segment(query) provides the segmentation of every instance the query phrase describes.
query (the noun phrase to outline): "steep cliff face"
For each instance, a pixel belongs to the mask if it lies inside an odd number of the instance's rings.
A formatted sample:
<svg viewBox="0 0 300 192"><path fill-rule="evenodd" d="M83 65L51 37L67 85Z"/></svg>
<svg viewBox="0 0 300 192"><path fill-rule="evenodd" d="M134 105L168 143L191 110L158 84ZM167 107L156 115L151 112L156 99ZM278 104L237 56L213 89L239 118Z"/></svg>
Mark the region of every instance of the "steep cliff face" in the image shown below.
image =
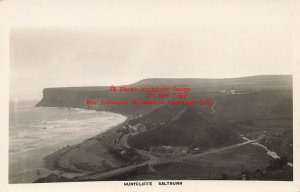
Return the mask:
<svg viewBox="0 0 300 192"><path fill-rule="evenodd" d="M37 106L41 106L60 107L88 108L91 107L85 104L87 103L85 103L87 99L99 99L103 97L105 97L105 93L104 88L106 87L80 88L76 88L78 87L74 88L45 88L43 91L43 97L41 101L37 104Z"/></svg>
<svg viewBox="0 0 300 192"><path fill-rule="evenodd" d="M44 89L43 94L43 99L35 106L42 107L40 106L49 107L61 107L80 108L96 110L103 111L107 111L114 112L129 116L133 115L137 115L146 113L158 107L153 105L151 106L143 106L141 105L134 107L131 105L104 105L98 104L103 100L121 101L142 100L146 100L146 94L139 92L132 93L128 92L117 92L113 93L108 91L109 87L76 87L72 88L48 88ZM87 105L86 102L88 100L92 100L98 103L95 105Z"/></svg>
<svg viewBox="0 0 300 192"><path fill-rule="evenodd" d="M144 114L160 107L159 105L140 105L136 106L128 105L87 105L85 100L93 100L99 102L102 100L126 100L130 102L132 100L147 100L147 94L142 92L115 92L113 93L108 91L109 87L76 87L54 88L45 88L43 92L43 98L36 106L59 107L65 107L80 108L109 111L120 113L126 115L133 115ZM244 91L251 90L292 90L292 75L266 75L264 76L258 76L237 78L221 79L202 79L198 78L176 79L168 78L170 79L148 79L142 80L134 84L127 86L134 87L139 87L143 86L148 87L154 86L155 87L169 87L171 88L175 86L180 87L191 87L192 91L190 94L190 98L200 99L204 97L216 97L215 93L220 93L221 90L235 89ZM231 104L238 103L233 101L227 106L236 106ZM238 95L234 97L242 97Z"/></svg>

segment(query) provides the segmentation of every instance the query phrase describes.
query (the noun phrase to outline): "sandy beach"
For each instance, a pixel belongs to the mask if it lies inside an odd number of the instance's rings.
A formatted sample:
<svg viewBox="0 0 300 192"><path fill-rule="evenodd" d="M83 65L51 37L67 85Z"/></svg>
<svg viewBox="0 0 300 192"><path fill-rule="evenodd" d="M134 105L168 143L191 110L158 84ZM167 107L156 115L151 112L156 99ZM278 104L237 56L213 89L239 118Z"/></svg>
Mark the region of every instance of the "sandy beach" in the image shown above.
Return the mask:
<svg viewBox="0 0 300 192"><path fill-rule="evenodd" d="M83 142L84 143L91 138L95 137L95 133L88 133L90 134L81 135L80 138L64 141L58 144L53 145L35 149L22 152L13 153L9 155L9 163L10 161L9 170L9 183L30 183L40 177L44 177L50 174L50 173L54 173L58 174L59 170L51 170L46 167L45 164L44 158L49 155L53 154L58 151L69 146L75 146ZM72 178L73 177L82 175L83 173L68 172L64 171L64 177ZM115 128L119 126L119 125L112 126L104 131L110 133ZM36 174L38 169L40 173L39 177L37 174ZM99 131L99 135L101 134Z"/></svg>

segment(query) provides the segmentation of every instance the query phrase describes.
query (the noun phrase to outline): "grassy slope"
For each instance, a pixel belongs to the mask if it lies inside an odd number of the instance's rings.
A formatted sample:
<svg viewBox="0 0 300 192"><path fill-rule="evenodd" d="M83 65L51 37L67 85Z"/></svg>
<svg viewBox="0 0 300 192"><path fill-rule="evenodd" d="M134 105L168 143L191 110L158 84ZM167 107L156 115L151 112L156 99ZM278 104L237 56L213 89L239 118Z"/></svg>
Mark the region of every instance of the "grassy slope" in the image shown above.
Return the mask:
<svg viewBox="0 0 300 192"><path fill-rule="evenodd" d="M159 128L155 128L138 135L129 138L129 144L134 147L139 148L147 148L151 145L161 145L184 146L201 147L202 149L215 148L240 142L241 140L239 136L235 132L231 130L231 124L222 121L214 117L213 116L195 108L188 108L178 119L161 126ZM161 109L166 113L169 112L165 109Z"/></svg>

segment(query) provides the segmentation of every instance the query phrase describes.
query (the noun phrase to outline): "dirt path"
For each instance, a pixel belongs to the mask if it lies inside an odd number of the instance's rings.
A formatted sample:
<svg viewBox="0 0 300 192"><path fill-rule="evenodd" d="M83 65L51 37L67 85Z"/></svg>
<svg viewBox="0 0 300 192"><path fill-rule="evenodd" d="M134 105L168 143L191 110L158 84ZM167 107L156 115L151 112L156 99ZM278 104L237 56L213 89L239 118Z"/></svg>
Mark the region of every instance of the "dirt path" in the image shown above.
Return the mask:
<svg viewBox="0 0 300 192"><path fill-rule="evenodd" d="M133 136L139 134L139 132L133 132L135 133L131 133L123 135L120 141L120 145L124 147L131 147L128 144L128 138L130 135ZM149 160L154 160L159 158L155 156L149 152L148 151L136 149L140 154L149 158Z"/></svg>

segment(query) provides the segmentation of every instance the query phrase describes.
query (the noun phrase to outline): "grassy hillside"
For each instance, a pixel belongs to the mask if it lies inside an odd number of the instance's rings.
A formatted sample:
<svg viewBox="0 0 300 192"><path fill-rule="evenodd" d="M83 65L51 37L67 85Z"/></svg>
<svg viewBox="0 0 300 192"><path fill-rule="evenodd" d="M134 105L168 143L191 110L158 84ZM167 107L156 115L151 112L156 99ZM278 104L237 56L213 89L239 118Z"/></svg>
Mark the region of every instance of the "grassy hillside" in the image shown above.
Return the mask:
<svg viewBox="0 0 300 192"><path fill-rule="evenodd" d="M220 94L213 98L217 101L215 108L215 115L223 118L229 120L234 120L257 119L267 118L288 117L292 117L293 109L293 105L292 90L263 90L256 92L247 94L235 95L222 95Z"/></svg>
<svg viewBox="0 0 300 192"><path fill-rule="evenodd" d="M141 123L146 126L146 129L152 129L158 127L162 124L168 122L173 118L179 113L186 108L186 107L182 105L174 106L167 105L163 107L161 107L159 108L154 110L139 118L133 119L128 121L128 122L130 125L134 125L138 123Z"/></svg>
<svg viewBox="0 0 300 192"><path fill-rule="evenodd" d="M163 125L157 127L135 136L130 137L128 142L131 146L142 149L142 148L147 149L152 145L156 146L157 145L186 146L189 146L190 148L199 147L204 150L211 148L215 148L241 142L241 139L238 134L233 131L232 126L234 126L196 108L189 107L176 119L172 119L167 122ZM164 113L168 113L168 111L172 111L171 109L163 108ZM156 117L152 117L153 120ZM157 121L158 119L161 117L157 117Z"/></svg>

